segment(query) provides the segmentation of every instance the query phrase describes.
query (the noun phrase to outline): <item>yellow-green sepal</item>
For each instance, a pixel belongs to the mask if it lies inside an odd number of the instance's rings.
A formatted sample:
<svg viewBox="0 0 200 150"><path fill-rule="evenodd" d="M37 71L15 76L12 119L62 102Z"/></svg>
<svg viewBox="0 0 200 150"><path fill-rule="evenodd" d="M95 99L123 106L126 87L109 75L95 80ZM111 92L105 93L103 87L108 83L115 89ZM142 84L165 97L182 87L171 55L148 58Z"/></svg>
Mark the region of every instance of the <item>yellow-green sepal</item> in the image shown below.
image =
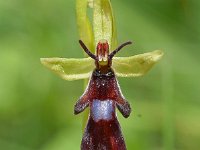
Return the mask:
<svg viewBox="0 0 200 150"><path fill-rule="evenodd" d="M90 58L81 58L77 59L73 58L41 58L40 60L42 64L50 70L52 71L62 78L62 79L70 81L74 80L85 79L89 78L91 74L91 73L95 67L94 62L94 60Z"/></svg>
<svg viewBox="0 0 200 150"><path fill-rule="evenodd" d="M114 21L115 21L114 18L113 14L110 0L94 0L93 3L93 26L95 43L93 44L97 45L99 41L103 39L107 40L110 47L110 50L114 50L116 48L117 44L117 38L116 29Z"/></svg>
<svg viewBox="0 0 200 150"><path fill-rule="evenodd" d="M155 64L161 59L164 53L160 50L155 50L155 51L142 54L132 56L128 57L114 57L112 63L113 61L113 65L112 66L114 70L116 75L120 77L136 77L141 76L147 73L154 65Z"/></svg>

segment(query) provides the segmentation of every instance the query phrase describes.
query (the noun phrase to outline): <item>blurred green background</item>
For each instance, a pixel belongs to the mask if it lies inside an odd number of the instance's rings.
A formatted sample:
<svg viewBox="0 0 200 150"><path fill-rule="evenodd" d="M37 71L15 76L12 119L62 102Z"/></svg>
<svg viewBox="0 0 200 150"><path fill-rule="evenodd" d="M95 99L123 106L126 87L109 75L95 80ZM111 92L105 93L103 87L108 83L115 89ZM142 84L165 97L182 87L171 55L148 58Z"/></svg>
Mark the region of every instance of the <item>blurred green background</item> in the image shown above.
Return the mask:
<svg viewBox="0 0 200 150"><path fill-rule="evenodd" d="M73 116L73 106L76 101L83 92L83 81L76 81L68 82L61 79L57 76L49 71L40 64L39 58L44 57L83 57L83 53L78 43L78 34L76 26L75 4L75 0L0 0L0 150L78 150L80 144L82 133L81 129L82 115ZM128 56L151 51L157 49L162 49L165 53L164 57L148 74L143 77L137 78L119 78L119 82L121 86L123 94L131 103L133 110L132 114L128 119L124 119L119 113L119 118L126 141L128 150L198 150L200 146L200 71L199 67L200 63L199 57L200 53L200 1L195 0L112 0L113 7L117 23L119 43L129 40L134 41L134 45L128 47L117 56Z"/></svg>

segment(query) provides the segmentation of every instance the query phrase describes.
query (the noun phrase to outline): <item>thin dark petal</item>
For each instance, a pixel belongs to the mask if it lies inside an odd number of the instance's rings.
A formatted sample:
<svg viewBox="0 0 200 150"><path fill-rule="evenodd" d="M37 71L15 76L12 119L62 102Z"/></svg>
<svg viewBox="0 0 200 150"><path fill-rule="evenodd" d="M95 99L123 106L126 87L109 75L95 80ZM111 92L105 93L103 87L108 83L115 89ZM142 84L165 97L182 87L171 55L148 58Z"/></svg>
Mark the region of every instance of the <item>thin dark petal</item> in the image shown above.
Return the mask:
<svg viewBox="0 0 200 150"><path fill-rule="evenodd" d="M116 49L111 53L110 52L109 56L111 60L115 55L117 53L125 46L133 43L131 41L127 41L129 42L126 42L122 44Z"/></svg>
<svg viewBox="0 0 200 150"><path fill-rule="evenodd" d="M82 40L79 40L79 42L84 51L89 55L87 56L89 56L95 60L96 60L96 56L89 50L83 42Z"/></svg>

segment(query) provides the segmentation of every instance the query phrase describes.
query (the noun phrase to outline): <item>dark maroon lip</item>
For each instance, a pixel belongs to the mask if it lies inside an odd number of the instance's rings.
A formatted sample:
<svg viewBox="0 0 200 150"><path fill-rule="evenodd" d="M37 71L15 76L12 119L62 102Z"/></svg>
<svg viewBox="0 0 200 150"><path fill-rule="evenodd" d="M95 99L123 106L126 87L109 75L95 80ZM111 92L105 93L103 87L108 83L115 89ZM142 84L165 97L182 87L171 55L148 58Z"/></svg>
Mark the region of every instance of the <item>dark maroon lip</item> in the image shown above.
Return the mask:
<svg viewBox="0 0 200 150"><path fill-rule="evenodd" d="M131 107L127 100L123 96L114 72L111 67L112 63L112 59L115 54L126 45L131 44L131 42L127 42L123 44L111 53L109 55L109 46L107 41L100 41L97 46L97 51L95 55L90 52L82 41L79 41L82 47L89 56L95 60L96 67L93 72L88 85L84 93L76 103L74 107L74 113L78 114L85 110L88 106L90 109L90 114L88 120L87 125L84 132L81 144L81 150L104 150L102 149L111 150L126 150L126 147L119 122L118 122L116 114L116 107L120 111L122 115L126 118L130 115L131 111ZM101 66L98 61L99 57L101 58L106 57L108 58L108 64L104 66Z"/></svg>
<svg viewBox="0 0 200 150"><path fill-rule="evenodd" d="M82 112L85 108L89 106L90 110L90 114L89 116L87 125L85 129L81 144L81 149L86 150L90 149L92 150L96 150L105 148L111 150L126 150L126 147L119 122L118 122L115 109L117 107L124 117L128 117L130 115L131 111L130 105L126 99L123 96L114 73L111 68L107 74L103 74L97 69L95 69L92 74L91 78L87 87L84 93L81 97L77 102L74 109L75 114Z"/></svg>

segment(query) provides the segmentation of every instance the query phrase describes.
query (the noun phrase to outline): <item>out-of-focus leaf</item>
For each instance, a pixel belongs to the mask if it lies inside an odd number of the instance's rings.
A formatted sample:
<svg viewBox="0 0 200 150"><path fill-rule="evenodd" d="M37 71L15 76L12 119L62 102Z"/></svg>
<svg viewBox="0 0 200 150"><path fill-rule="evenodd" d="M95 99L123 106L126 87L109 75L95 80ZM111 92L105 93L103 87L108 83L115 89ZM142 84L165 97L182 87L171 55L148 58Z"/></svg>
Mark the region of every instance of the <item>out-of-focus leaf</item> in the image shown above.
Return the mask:
<svg viewBox="0 0 200 150"><path fill-rule="evenodd" d="M117 35L117 29L115 19L112 8L112 5L110 4L110 7L112 15L112 36L110 48L110 51L112 51L117 48L118 44ZM110 0L108 1L110 2Z"/></svg>
<svg viewBox="0 0 200 150"><path fill-rule="evenodd" d="M57 74L62 78L65 80L70 80L68 81L75 80L89 78L94 68L94 60L90 58L83 58L79 59L71 58L41 58L41 63L46 67Z"/></svg>
<svg viewBox="0 0 200 150"><path fill-rule="evenodd" d="M114 69L117 76L122 77L134 77L141 76L148 72L156 62L157 62L162 58L163 54L163 52L159 50L158 50L151 52L137 55L129 57L114 57L113 60L113 69Z"/></svg>
<svg viewBox="0 0 200 150"><path fill-rule="evenodd" d="M84 42L87 47L93 52L95 52L94 45L94 38L92 30L92 28L91 24L87 15L87 12L88 0L76 0L76 15L78 28L79 34L80 39Z"/></svg>
<svg viewBox="0 0 200 150"><path fill-rule="evenodd" d="M110 0L96 0L94 1L93 14L93 25L94 33L95 45L97 45L100 40L103 39L107 40L110 46L110 49L113 50L117 45L116 26L115 28L113 13L112 14L112 9L111 5Z"/></svg>

